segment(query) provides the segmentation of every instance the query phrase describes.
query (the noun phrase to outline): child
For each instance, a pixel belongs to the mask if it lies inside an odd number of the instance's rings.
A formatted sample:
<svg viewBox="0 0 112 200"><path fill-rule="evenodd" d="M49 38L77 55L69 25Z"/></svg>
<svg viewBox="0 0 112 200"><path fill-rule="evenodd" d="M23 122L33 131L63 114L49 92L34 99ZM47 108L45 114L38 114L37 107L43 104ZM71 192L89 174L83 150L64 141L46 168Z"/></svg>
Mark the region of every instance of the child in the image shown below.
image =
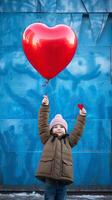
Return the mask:
<svg viewBox="0 0 112 200"><path fill-rule="evenodd" d="M67 123L60 114L57 114L54 119L50 122L50 125L48 125L49 107L49 100L47 96L44 96L43 100L42 101L42 105L39 112L39 128L40 136L41 140L44 145L44 147L41 160L40 161L37 172L35 176L42 181L45 182L45 200L64 200L66 199L67 189L67 185L73 183L73 176L72 161L72 157L71 148L72 148L76 145L82 134L85 123L86 110L83 107L80 111L75 128L74 129L71 134L67 134L68 127Z"/></svg>

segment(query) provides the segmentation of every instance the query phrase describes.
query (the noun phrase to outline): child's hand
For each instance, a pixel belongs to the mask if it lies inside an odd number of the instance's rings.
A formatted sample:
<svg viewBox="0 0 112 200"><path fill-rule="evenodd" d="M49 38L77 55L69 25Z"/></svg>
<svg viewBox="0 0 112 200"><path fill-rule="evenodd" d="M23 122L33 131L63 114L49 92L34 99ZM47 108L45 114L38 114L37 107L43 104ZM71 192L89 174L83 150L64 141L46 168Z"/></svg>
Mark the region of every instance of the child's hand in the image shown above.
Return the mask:
<svg viewBox="0 0 112 200"><path fill-rule="evenodd" d="M42 101L42 104L45 105L49 105L49 101L48 96L44 95L44 97Z"/></svg>
<svg viewBox="0 0 112 200"><path fill-rule="evenodd" d="M81 110L79 111L80 115L81 115L85 116L87 112L86 111L83 105L84 104L78 104L78 108Z"/></svg>
<svg viewBox="0 0 112 200"><path fill-rule="evenodd" d="M80 114L81 115L85 116L87 112L83 106L82 110L81 108L79 112Z"/></svg>

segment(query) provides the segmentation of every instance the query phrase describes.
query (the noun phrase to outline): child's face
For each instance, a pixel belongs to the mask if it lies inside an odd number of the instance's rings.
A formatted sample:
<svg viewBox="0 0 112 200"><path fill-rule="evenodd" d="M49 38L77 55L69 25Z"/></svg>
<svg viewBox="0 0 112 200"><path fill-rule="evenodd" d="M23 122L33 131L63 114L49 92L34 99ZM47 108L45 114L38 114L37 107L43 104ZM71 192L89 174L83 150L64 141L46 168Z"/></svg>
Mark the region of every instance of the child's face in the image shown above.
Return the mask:
<svg viewBox="0 0 112 200"><path fill-rule="evenodd" d="M58 124L54 126L53 127L53 133L55 133L59 135L61 135L65 134L65 129L62 125Z"/></svg>

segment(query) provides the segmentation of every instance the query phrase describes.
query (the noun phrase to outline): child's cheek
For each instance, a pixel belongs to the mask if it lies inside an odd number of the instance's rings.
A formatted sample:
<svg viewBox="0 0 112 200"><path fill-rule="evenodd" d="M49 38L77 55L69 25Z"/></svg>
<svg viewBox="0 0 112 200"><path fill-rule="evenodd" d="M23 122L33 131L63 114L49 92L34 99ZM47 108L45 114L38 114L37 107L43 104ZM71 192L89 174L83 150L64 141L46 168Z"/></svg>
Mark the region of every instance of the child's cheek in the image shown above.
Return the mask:
<svg viewBox="0 0 112 200"><path fill-rule="evenodd" d="M53 129L53 133L57 132L56 131L54 127Z"/></svg>
<svg viewBox="0 0 112 200"><path fill-rule="evenodd" d="M65 128L63 128L63 132L65 133Z"/></svg>

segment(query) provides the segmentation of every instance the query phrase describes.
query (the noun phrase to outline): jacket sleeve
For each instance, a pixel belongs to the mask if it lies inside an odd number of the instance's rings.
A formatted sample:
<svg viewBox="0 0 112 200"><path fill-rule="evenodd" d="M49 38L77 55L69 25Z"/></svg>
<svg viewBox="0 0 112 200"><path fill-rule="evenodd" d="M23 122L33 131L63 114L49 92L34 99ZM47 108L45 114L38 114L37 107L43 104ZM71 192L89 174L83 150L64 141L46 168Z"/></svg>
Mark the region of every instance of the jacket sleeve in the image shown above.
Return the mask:
<svg viewBox="0 0 112 200"><path fill-rule="evenodd" d="M50 131L48 122L49 112L49 105L42 105L40 108L38 116L38 124L39 132L41 140L42 143L45 144L49 138L50 136Z"/></svg>
<svg viewBox="0 0 112 200"><path fill-rule="evenodd" d="M68 137L70 145L72 146L70 147L74 147L78 142L83 132L84 126L85 126L86 116L78 115L77 122L73 130Z"/></svg>

